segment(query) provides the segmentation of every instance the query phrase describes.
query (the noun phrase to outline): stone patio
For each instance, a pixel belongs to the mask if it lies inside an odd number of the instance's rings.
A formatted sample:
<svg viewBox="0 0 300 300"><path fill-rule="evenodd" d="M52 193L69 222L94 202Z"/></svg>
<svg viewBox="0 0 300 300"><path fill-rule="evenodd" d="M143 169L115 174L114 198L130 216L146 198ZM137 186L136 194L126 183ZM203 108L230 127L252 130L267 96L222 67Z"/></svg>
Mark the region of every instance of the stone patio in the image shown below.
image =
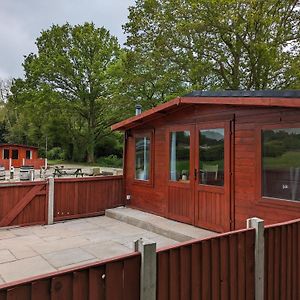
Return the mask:
<svg viewBox="0 0 300 300"><path fill-rule="evenodd" d="M84 264L89 263L132 252L133 246L133 241L139 238L155 241L158 248L176 244L179 240L172 239L160 234L127 223L105 216L73 220L44 226L35 226L0 229L0 283L8 282L67 268L78 266ZM165 219L167 223L170 221Z"/></svg>

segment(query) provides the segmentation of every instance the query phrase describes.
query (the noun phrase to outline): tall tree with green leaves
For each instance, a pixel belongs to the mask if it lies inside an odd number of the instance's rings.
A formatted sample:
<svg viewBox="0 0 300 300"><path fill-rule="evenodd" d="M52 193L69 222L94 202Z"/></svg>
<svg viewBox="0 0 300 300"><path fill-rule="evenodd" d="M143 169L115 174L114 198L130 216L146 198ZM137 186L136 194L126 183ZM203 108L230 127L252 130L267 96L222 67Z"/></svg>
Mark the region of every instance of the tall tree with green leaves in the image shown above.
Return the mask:
<svg viewBox="0 0 300 300"><path fill-rule="evenodd" d="M144 74L159 74L167 81L170 67L180 80L178 86L187 90L194 89L252 89L294 88L299 86L299 76L295 72L299 64L300 44L300 5L298 0L268 0L264 1L258 0L137 0L134 6L130 7L129 20L123 27L128 37L127 45L131 51L141 57L139 61L141 64L134 74L136 78L145 78Z"/></svg>
<svg viewBox="0 0 300 300"><path fill-rule="evenodd" d="M117 40L104 28L96 28L93 23L86 23L82 25L71 26L69 23L61 26L54 25L48 30L43 31L36 42L37 54L31 54L26 57L24 62L25 76L25 84L37 93L49 89L56 99L62 103L69 116L69 123L75 126L78 133L84 140L82 147L86 148L88 161L93 163L96 140L108 134L109 126L117 120L119 112L117 92L117 88L120 80L119 75L119 58L121 50Z"/></svg>

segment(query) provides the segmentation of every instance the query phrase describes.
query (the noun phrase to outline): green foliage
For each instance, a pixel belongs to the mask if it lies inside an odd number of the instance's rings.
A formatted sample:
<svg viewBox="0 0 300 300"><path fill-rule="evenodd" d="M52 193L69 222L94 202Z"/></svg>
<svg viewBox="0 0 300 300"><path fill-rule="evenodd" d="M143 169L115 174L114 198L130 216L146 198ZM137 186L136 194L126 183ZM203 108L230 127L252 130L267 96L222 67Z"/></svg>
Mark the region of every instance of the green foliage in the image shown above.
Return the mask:
<svg viewBox="0 0 300 300"><path fill-rule="evenodd" d="M56 147L52 148L52 149L48 151L47 156L49 160L64 160L65 158L65 153L61 147Z"/></svg>
<svg viewBox="0 0 300 300"><path fill-rule="evenodd" d="M110 156L102 157L98 158L96 163L102 167L109 167L122 168L122 159L118 157L115 155L108 155Z"/></svg>
<svg viewBox="0 0 300 300"><path fill-rule="evenodd" d="M116 38L110 35L106 28L96 28L91 22L80 25L72 26L68 24L60 26L55 24L48 30L42 32L36 43L38 50L38 54L30 54L25 58L24 65L26 79L15 81L12 89L13 95L10 101L13 108L10 117L12 121L8 139L28 143L32 142L45 144L45 137L48 137L50 147L60 146L64 148L68 159L94 161L95 146L103 138L110 134L109 126L119 120L123 105L118 105L122 99L118 96L119 70L119 58L121 51Z"/></svg>
<svg viewBox="0 0 300 300"><path fill-rule="evenodd" d="M241 89L294 88L299 87L299 29L300 15L299 2L294 0L283 1L271 0L265 1L249 0L222 0L218 1L206 0L137 0L135 5L129 9L129 20L124 26L125 32L128 36L127 43L132 52L131 56L138 61L137 66L132 69L135 82L141 81L141 86L150 86L155 91L165 91L164 97L156 98L165 100L172 91L179 92L183 90L200 89ZM141 96L143 91L137 91Z"/></svg>

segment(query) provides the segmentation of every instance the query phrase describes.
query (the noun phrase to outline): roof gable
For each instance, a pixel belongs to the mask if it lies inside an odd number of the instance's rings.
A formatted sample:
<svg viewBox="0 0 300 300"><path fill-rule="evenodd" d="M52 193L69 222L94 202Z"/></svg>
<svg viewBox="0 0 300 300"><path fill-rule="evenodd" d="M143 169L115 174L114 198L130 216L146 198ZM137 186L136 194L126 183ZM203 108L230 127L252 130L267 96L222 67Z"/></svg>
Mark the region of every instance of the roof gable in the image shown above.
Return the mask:
<svg viewBox="0 0 300 300"><path fill-rule="evenodd" d="M282 107L291 107L300 108L300 90L286 91L219 91L215 92L205 91L195 91L182 97L178 97L163 104L159 105L152 109L146 111L139 115L134 116L111 126L111 130L126 130L157 117L164 115L171 112L181 106L189 104L194 104L225 105L248 106Z"/></svg>

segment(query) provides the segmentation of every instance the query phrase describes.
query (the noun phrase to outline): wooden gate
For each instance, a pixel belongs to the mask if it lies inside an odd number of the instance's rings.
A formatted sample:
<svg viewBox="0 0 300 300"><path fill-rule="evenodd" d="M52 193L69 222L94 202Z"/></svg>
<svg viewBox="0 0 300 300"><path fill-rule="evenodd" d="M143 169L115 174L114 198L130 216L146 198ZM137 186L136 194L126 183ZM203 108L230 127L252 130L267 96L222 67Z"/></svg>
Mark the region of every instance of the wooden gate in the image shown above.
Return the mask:
<svg viewBox="0 0 300 300"><path fill-rule="evenodd" d="M0 184L0 227L18 225L22 225L45 224L47 220L47 185L46 181L42 181L38 182L23 183L10 184Z"/></svg>

